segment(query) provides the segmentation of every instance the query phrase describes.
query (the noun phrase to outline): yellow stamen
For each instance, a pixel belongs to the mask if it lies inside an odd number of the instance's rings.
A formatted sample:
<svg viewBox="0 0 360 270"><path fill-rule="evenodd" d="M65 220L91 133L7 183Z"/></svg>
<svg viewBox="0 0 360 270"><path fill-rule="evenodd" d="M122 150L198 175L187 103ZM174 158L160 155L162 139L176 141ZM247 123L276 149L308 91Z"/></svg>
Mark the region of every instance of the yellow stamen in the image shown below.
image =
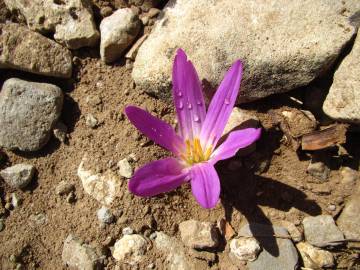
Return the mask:
<svg viewBox="0 0 360 270"><path fill-rule="evenodd" d="M186 146L185 153L180 154L180 158L186 162L187 164L192 165L195 163L198 163L209 160L210 157L212 152L212 146L208 147L204 153L201 143L199 138L194 138L192 142L190 140L186 140L185 142Z"/></svg>
<svg viewBox="0 0 360 270"><path fill-rule="evenodd" d="M210 157L212 152L212 148L211 145L208 149L207 147L207 150L206 150L204 159L207 160L209 160Z"/></svg>

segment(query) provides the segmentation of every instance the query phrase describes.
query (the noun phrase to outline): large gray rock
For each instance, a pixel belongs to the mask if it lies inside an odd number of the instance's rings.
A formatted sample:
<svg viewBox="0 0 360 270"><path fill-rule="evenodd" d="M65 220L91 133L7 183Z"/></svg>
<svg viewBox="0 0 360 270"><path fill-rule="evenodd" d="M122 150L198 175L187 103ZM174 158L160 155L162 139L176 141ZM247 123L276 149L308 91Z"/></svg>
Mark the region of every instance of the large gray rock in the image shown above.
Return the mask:
<svg viewBox="0 0 360 270"><path fill-rule="evenodd" d="M103 19L100 25L101 37L100 52L101 58L105 63L109 63L113 62L119 58L135 39L139 32L141 27L141 22L137 15L129 8L125 8L118 10L110 16Z"/></svg>
<svg viewBox="0 0 360 270"><path fill-rule="evenodd" d="M14 188L23 188L27 186L29 184L33 177L35 172L35 168L33 165L27 164L17 164L13 166L12 166L0 171L0 175L8 185Z"/></svg>
<svg viewBox="0 0 360 270"><path fill-rule="evenodd" d="M55 40L71 49L76 49L87 46L94 46L98 43L99 37L99 33L96 28L93 18L92 10L90 1L86 0L61 0L57 1L53 0L4 0L5 3L10 10L19 12L24 16L30 29L44 33L50 32L54 34L54 38Z"/></svg>
<svg viewBox="0 0 360 270"><path fill-rule="evenodd" d="M65 240L62 253L62 259L63 263L71 269L84 270L95 270L102 269L102 262L104 258L99 254L97 253L95 249L88 245L83 243L82 240L70 234Z"/></svg>
<svg viewBox="0 0 360 270"><path fill-rule="evenodd" d="M200 0L196 1L186 0L170 0L164 9L152 32L140 48L134 64L132 75L137 85L144 89L160 96L168 96L171 91L166 91L172 83L170 79L173 59L177 48L183 48L198 70L200 79L206 79L212 87L218 85L229 67L237 59L241 59L245 62L244 73L239 102L245 102L261 98L274 93L284 92L307 84L324 72L331 66L343 48L355 33L355 28L341 12L345 6L341 1L320 0L316 1L308 0L303 1L271 0L267 1L259 0L252 1L242 0L237 1L225 0L216 1ZM354 4L354 9L360 4Z"/></svg>
<svg viewBox="0 0 360 270"><path fill-rule="evenodd" d="M248 263L247 265L250 270L268 269L268 270L285 269L297 269L298 260L298 256L297 251L292 242L289 238L289 235L286 229L282 227L266 225L262 224L253 223L244 226L240 229L238 235L245 237L255 237L259 242L262 248L261 252L256 260ZM274 234L276 237L275 239Z"/></svg>
<svg viewBox="0 0 360 270"><path fill-rule="evenodd" d="M3 86L0 95L0 146L9 149L18 149L24 151L34 151L38 150L46 144L50 138L52 129L55 125L61 113L63 101L63 95L60 88L51 84L30 82L14 78L6 80Z"/></svg>
<svg viewBox="0 0 360 270"><path fill-rule="evenodd" d="M341 241L345 239L342 233L336 225L331 215L320 215L313 217L309 216L304 218L303 223L304 229L304 233L306 241L313 245L318 247L322 247L341 244Z"/></svg>
<svg viewBox="0 0 360 270"><path fill-rule="evenodd" d="M332 118L348 122L360 123L360 73L360 37L357 36L353 47L349 55L346 56L335 73L333 81L328 94L323 105L323 109L326 114Z"/></svg>
<svg viewBox="0 0 360 270"><path fill-rule="evenodd" d="M67 78L71 77L72 71L72 56L70 51L52 40L49 39L18 24L12 23L5 24L0 24L0 68L10 68L47 76Z"/></svg>

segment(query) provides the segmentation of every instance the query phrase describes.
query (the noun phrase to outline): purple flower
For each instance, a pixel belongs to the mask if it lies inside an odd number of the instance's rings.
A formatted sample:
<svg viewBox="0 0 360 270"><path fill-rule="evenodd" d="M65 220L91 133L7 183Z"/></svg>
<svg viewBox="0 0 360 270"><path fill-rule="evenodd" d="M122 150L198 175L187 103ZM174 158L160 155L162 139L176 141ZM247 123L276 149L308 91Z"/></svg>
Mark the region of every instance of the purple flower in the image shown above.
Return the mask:
<svg viewBox="0 0 360 270"><path fill-rule="evenodd" d="M220 181L214 165L217 161L233 157L238 150L251 144L260 137L261 129L249 128L231 132L225 141L220 146L218 144L237 97L242 76L242 64L239 59L233 64L225 76L206 111L201 85L196 71L191 61L187 60L184 50L178 49L174 62L172 75L173 83L173 95L179 126L179 134L168 124L141 109L134 106L126 107L125 112L128 118L136 128L160 146L172 152L175 156L152 162L137 170L129 183L129 190L136 195L146 197L152 196L175 189L185 182L190 181L193 194L200 205L205 208L212 208L218 203L220 192Z"/></svg>

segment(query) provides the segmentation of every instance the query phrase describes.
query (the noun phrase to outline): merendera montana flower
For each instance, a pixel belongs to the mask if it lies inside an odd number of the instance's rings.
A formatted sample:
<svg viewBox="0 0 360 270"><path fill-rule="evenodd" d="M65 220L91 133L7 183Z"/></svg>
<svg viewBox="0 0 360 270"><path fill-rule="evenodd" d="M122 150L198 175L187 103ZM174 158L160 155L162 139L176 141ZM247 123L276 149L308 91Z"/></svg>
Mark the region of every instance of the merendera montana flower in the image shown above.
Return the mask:
<svg viewBox="0 0 360 270"><path fill-rule="evenodd" d="M179 127L179 134L168 124L136 106L126 106L125 113L132 124L141 132L156 143L173 153L176 157L171 157L149 163L137 170L129 182L129 190L137 196L148 197L173 190L185 182L190 181L193 194L200 205L205 208L212 208L218 203L220 192L220 181L214 165L217 161L233 157L239 149L250 145L260 137L261 129L249 128L231 132L222 144L218 144L237 97L242 76L242 64L239 59L230 67L213 98L206 113L205 105L201 85L195 68L182 49L178 49L174 62L172 75L173 85L173 99L175 104Z"/></svg>

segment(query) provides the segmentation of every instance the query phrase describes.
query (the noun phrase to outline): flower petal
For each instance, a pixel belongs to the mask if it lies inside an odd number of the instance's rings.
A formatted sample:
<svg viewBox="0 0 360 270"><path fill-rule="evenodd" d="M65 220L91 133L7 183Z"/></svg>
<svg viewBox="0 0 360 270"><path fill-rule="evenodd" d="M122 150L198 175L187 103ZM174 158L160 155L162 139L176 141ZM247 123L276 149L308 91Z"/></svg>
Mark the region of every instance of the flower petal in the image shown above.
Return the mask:
<svg viewBox="0 0 360 270"><path fill-rule="evenodd" d="M192 192L194 196L200 205L205 208L211 208L215 207L219 199L220 193L220 183L218 175L213 165L209 163L199 163L191 168L190 172Z"/></svg>
<svg viewBox="0 0 360 270"><path fill-rule="evenodd" d="M170 191L180 186L184 182L186 181L186 177L188 176L188 172L183 171L183 167L177 159L173 158L165 158L167 159L158 160L147 164L142 167L135 172L134 176L130 179L129 184L129 190L136 195L144 197L148 197L158 195L158 194Z"/></svg>
<svg viewBox="0 0 360 270"><path fill-rule="evenodd" d="M235 155L238 150L245 147L249 146L259 138L261 133L261 128L246 128L248 129L239 130L231 132L226 140L214 151L210 160L210 163L215 164L217 161L229 158Z"/></svg>
<svg viewBox="0 0 360 270"><path fill-rule="evenodd" d="M173 97L176 109L179 125L179 129L180 133L184 139L192 140L195 136L200 134L201 128L206 115L206 111L202 92L202 88L196 71L191 61L188 61L185 53L182 49L178 49L175 57L172 76L173 84Z"/></svg>
<svg viewBox="0 0 360 270"><path fill-rule="evenodd" d="M171 126L165 122L153 116L144 110L134 106L127 106L125 109L125 113L132 124L141 132L156 143L175 154L179 154L184 148L184 143L182 139L177 135L175 131Z"/></svg>
<svg viewBox="0 0 360 270"><path fill-rule="evenodd" d="M215 147L222 134L236 100L238 93L242 76L242 64L240 60L237 60L231 67L226 74L224 78L212 99L211 103L210 103L204 124L203 124L200 137L203 145L204 150L210 146Z"/></svg>

